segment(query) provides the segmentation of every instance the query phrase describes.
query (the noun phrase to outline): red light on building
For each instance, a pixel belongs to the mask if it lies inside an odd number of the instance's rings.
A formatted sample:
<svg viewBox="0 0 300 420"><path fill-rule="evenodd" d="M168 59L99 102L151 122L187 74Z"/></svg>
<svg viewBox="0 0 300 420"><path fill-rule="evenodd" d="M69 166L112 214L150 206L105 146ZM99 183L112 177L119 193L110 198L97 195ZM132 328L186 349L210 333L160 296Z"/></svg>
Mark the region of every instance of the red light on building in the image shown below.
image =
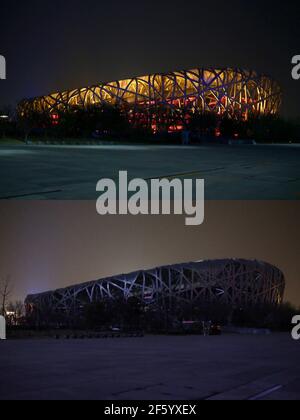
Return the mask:
<svg viewBox="0 0 300 420"><path fill-rule="evenodd" d="M51 114L51 119L52 125L58 125L59 123L59 115L57 114Z"/></svg>
<svg viewBox="0 0 300 420"><path fill-rule="evenodd" d="M151 128L154 134L158 133L157 132L157 126L154 122L154 124L152 124Z"/></svg>
<svg viewBox="0 0 300 420"><path fill-rule="evenodd" d="M173 126L170 126L168 130L168 133L171 133L183 131L184 127L183 125L177 125Z"/></svg>

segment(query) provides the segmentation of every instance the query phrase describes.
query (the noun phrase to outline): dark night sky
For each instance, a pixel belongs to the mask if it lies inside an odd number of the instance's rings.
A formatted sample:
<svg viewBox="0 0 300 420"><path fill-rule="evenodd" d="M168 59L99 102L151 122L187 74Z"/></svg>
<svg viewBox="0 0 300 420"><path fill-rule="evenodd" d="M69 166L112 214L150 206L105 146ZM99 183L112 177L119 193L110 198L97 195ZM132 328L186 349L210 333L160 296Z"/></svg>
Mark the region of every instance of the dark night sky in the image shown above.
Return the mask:
<svg viewBox="0 0 300 420"><path fill-rule="evenodd" d="M272 75L282 85L285 95L283 112L287 116L300 116L299 103L300 83L291 79L291 57L300 53L299 37L299 1L256 0L248 1L179 1L175 0L151 1L136 1L63 0L10 0L6 2L1 0L0 25L0 54L6 56L7 61L8 81L0 81L0 104L13 103L21 98L43 94L58 90L79 87L131 76L163 71L211 66L224 67L228 66L250 68Z"/></svg>
<svg viewBox="0 0 300 420"><path fill-rule="evenodd" d="M95 202L41 202L13 202L3 202L0 208L0 277L11 275L14 286L14 297L24 298L26 294L49 290L104 277L154 267L160 265L219 258L240 258L259 259L275 265L283 271L287 280L286 299L300 306L300 269L299 248L300 226L300 202L260 202L250 201L206 202L206 223L198 227L186 227L182 216L146 216L142 217L126 216L115 216L103 217L96 215Z"/></svg>

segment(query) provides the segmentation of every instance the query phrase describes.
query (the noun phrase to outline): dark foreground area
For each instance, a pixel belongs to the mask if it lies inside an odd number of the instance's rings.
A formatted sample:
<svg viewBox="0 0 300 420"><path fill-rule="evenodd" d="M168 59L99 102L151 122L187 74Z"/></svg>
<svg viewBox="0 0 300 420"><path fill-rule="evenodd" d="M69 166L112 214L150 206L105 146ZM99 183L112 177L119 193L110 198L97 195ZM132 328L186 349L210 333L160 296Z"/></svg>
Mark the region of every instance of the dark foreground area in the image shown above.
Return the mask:
<svg viewBox="0 0 300 420"><path fill-rule="evenodd" d="M258 200L263 199L294 200L300 199L300 145L266 145L248 146L244 145L226 146L217 145L205 146L105 145L101 146L10 146L1 145L0 150L0 199L97 199L96 184L102 178L112 178L117 180L119 170L127 170L130 178L136 177L145 179L166 177L173 178L204 178L206 182L206 199L229 200Z"/></svg>
<svg viewBox="0 0 300 420"><path fill-rule="evenodd" d="M0 343L0 399L39 399L46 400L50 399L141 400L180 400L231 399L235 400L262 399L300 399L300 385L299 342L293 341L289 334L275 334L268 336L251 336L225 335L218 337L186 336L147 336L143 338L132 338L97 340L13 340Z"/></svg>

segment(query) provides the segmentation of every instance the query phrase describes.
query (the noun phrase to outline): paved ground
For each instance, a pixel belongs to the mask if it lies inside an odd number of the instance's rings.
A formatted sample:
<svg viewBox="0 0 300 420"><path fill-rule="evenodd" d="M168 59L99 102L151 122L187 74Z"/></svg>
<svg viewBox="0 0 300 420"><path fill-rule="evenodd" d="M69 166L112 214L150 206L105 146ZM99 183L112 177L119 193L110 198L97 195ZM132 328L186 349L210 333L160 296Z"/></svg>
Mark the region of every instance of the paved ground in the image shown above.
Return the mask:
<svg viewBox="0 0 300 420"><path fill-rule="evenodd" d="M300 399L300 374L299 351L300 342L293 341L288 334L278 334L270 336L243 336L225 335L221 337L202 337L198 336L178 337L167 337L149 336L137 339L123 339L64 341L47 340L43 341L12 341L0 342L0 399L60 399L141 400L148 399L169 400L238 399L242 400L253 399Z"/></svg>
<svg viewBox="0 0 300 420"><path fill-rule="evenodd" d="M0 146L0 198L35 199L97 199L96 184L99 179L104 177L117 178L119 170L128 170L130 177L137 177L146 179L166 176L206 178L206 199L300 199L300 147L296 145L276 146L202 146L194 147L172 146L123 146Z"/></svg>

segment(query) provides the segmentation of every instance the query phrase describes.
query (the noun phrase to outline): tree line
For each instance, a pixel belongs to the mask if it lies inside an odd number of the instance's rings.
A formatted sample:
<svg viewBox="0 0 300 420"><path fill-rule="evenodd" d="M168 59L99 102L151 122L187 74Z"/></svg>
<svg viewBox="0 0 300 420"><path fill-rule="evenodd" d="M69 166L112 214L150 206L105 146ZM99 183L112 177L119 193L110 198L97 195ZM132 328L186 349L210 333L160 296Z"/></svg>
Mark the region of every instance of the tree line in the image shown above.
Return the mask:
<svg viewBox="0 0 300 420"><path fill-rule="evenodd" d="M290 331L292 319L300 310L288 303L279 305L251 304L242 307L229 305L221 302L191 302L177 301L170 304L168 299L150 304L146 304L136 297L132 297L127 300L121 298L113 300L105 300L86 304L79 308L74 308L68 313L60 311L56 311L51 308L36 309L27 320L28 325L33 327L90 330L101 330L105 331L115 327L123 331L141 330L154 333L183 332L185 323L187 321L201 328L202 323L210 321L214 324L224 326L231 325L244 328L264 328L276 331Z"/></svg>
<svg viewBox="0 0 300 420"><path fill-rule="evenodd" d="M253 139L259 142L300 142L300 118L292 121L273 115L265 116L250 114L246 122L241 118L232 118L226 114L219 116L212 112L187 112L182 122L177 115L170 107L160 106L149 110L146 117L142 109L134 115L118 106L114 106L107 104L85 107L71 106L67 109L51 113L44 111L39 112L30 110L17 111L9 107L0 107L0 138L17 138L25 141L37 139L41 140L49 138L54 138L59 140L70 139L119 139L144 140L149 141L167 136L170 129L176 125L190 131L195 140L211 139L215 137L230 138ZM155 129L153 129L153 121L156 121ZM173 138L177 137L173 134Z"/></svg>

